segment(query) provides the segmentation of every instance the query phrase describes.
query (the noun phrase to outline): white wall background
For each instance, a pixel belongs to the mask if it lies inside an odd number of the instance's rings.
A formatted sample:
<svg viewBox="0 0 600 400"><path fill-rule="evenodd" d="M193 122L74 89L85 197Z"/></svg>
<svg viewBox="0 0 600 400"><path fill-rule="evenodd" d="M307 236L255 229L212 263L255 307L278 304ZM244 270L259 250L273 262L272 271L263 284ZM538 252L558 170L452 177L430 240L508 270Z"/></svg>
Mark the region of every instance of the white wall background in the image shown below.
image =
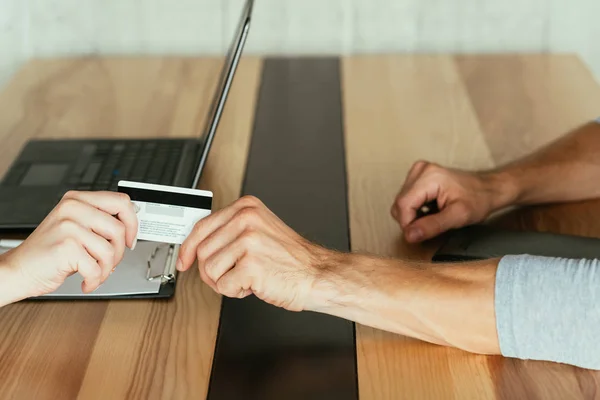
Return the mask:
<svg viewBox="0 0 600 400"><path fill-rule="evenodd" d="M262 54L343 54L373 52L577 52L600 78L600 0L257 0L247 52ZM244 0L0 0L0 87L23 62L32 57L98 53L105 54L211 54L223 51L231 37Z"/></svg>

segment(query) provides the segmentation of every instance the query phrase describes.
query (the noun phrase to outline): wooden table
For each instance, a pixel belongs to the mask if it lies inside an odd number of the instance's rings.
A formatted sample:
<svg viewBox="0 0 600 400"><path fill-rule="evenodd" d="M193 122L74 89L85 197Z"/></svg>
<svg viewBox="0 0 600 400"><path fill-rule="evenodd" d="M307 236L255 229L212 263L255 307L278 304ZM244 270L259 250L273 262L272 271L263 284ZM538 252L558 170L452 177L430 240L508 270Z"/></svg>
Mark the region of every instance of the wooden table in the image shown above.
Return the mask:
<svg viewBox="0 0 600 400"><path fill-rule="evenodd" d="M389 215L389 207L411 164L421 158L456 167L487 168L513 159L536 148L572 128L600 115L600 89L582 63L573 55L423 56L371 56L343 58L341 65L352 249L385 255L428 259L437 245L411 246L402 241L399 229ZM181 276L176 297L171 301L128 301L15 304L0 310L0 392L2 398L34 399L204 398L207 392L221 299L203 284L195 272ZM0 173L4 172L27 139L32 137L195 136L200 131L222 60L214 59L139 58L35 60L26 65L0 94ZM357 325L357 358L361 399L501 399L597 398L599 373L563 365L472 355L458 350L437 346ZM214 191L217 210L236 199L240 195L263 59L246 57L242 62L200 186ZM576 204L534 207L510 213L498 223L506 226L600 237L600 225L592 216L600 207L599 201Z"/></svg>

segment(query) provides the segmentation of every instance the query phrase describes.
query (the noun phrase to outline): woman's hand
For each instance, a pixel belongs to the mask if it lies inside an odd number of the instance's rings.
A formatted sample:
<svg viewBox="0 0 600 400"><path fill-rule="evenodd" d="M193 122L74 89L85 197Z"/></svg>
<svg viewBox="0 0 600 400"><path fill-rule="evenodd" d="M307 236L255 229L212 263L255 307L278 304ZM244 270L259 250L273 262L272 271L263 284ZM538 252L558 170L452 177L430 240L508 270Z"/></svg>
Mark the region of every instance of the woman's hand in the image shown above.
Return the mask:
<svg viewBox="0 0 600 400"><path fill-rule="evenodd" d="M0 268L4 268L4 274L11 277L13 287L5 289L15 294L12 301L51 293L60 287L67 277L77 272L83 277L82 292L89 293L97 289L107 278L122 259L126 246L133 249L135 245L137 233L137 217L132 203L126 194L112 192L69 192L22 245L0 256Z"/></svg>

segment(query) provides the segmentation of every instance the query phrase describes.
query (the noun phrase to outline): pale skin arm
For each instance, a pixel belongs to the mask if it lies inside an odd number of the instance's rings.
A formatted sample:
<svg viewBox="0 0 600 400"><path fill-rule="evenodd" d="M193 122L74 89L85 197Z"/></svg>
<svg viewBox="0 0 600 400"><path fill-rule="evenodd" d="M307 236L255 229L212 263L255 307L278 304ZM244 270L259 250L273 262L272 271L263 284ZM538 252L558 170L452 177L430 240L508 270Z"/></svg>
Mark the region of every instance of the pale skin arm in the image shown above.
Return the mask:
<svg viewBox="0 0 600 400"><path fill-rule="evenodd" d="M4 258L0 258L0 308L11 303L25 299L24 291L20 287L20 282L18 272L11 268L7 264L4 260Z"/></svg>
<svg viewBox="0 0 600 400"><path fill-rule="evenodd" d="M0 307L23 299L53 292L70 276L77 273L82 277L82 292L89 293L97 289L108 277L123 257L126 247L134 248L136 243L137 227L137 217L129 197L123 193L105 192L68 192L23 244L0 256Z"/></svg>

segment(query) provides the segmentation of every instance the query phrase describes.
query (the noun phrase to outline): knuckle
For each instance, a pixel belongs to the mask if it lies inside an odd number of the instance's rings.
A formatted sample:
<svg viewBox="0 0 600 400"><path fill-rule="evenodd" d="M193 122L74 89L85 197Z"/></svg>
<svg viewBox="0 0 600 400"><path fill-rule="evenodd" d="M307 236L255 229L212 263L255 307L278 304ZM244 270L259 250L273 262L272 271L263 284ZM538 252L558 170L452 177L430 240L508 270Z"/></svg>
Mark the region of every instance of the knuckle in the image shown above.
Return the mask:
<svg viewBox="0 0 600 400"><path fill-rule="evenodd" d="M74 190L69 190L63 195L62 199L69 199L74 198L76 197L78 192Z"/></svg>
<svg viewBox="0 0 600 400"><path fill-rule="evenodd" d="M235 289L234 285L230 282L223 279L221 279L216 282L216 287L218 292L226 296L231 297L235 296Z"/></svg>
<svg viewBox="0 0 600 400"><path fill-rule="evenodd" d="M250 249L256 247L260 242L260 238L259 234L255 231L248 229L242 234L241 239L242 243L245 248Z"/></svg>
<svg viewBox="0 0 600 400"><path fill-rule="evenodd" d="M57 225L58 231L64 234L69 234L74 233L77 229L78 224L73 221L65 218L60 220ZM70 239L73 240L74 242L74 239Z"/></svg>
<svg viewBox="0 0 600 400"><path fill-rule="evenodd" d="M196 252L196 256L199 264L204 265L207 263L208 259L208 255L204 247L205 246L199 246Z"/></svg>
<svg viewBox="0 0 600 400"><path fill-rule="evenodd" d="M114 231L115 239L121 240L121 239L125 240L126 229L125 225L117 220L115 218Z"/></svg>
<svg viewBox="0 0 600 400"><path fill-rule="evenodd" d="M424 167L424 173L429 174L439 173L439 172L443 171L443 168L439 165L435 163L427 162L425 166Z"/></svg>
<svg viewBox="0 0 600 400"><path fill-rule="evenodd" d="M417 169L422 168L426 166L430 163L425 160L421 159L418 159L413 165L411 169L413 171Z"/></svg>
<svg viewBox="0 0 600 400"><path fill-rule="evenodd" d="M78 201L71 197L63 197L63 198L60 202L56 207L56 211L60 214L63 215L70 212L78 203Z"/></svg>
<svg viewBox="0 0 600 400"><path fill-rule="evenodd" d="M203 256L203 260L199 260L208 276L212 278L212 273L215 269L214 264L215 266L214 258L210 257Z"/></svg>
<svg viewBox="0 0 600 400"><path fill-rule="evenodd" d="M257 221L259 217L256 208L246 207L238 211L235 217L236 223L240 224L243 227L249 226L253 226Z"/></svg>
<svg viewBox="0 0 600 400"><path fill-rule="evenodd" d="M257 197L250 195L245 195L239 199L239 204L243 207L257 207L261 205L262 203Z"/></svg>
<svg viewBox="0 0 600 400"><path fill-rule="evenodd" d="M75 250L79 245L75 239L68 237L66 238L65 238L60 242L58 247L62 250L66 252L67 254L72 253L73 253L74 248Z"/></svg>
<svg viewBox="0 0 600 400"><path fill-rule="evenodd" d="M205 218L203 219L202 219L197 222L196 223L193 228L192 231L194 234L198 234L202 229L207 222L206 223L207 219Z"/></svg>
<svg viewBox="0 0 600 400"><path fill-rule="evenodd" d="M121 192L116 192L119 197L120 201L124 202L125 203L129 203L131 200L130 196L128 194Z"/></svg>
<svg viewBox="0 0 600 400"><path fill-rule="evenodd" d="M129 207L129 203L131 202L130 196L128 194L121 192L110 192L114 197L118 203L124 207Z"/></svg>

